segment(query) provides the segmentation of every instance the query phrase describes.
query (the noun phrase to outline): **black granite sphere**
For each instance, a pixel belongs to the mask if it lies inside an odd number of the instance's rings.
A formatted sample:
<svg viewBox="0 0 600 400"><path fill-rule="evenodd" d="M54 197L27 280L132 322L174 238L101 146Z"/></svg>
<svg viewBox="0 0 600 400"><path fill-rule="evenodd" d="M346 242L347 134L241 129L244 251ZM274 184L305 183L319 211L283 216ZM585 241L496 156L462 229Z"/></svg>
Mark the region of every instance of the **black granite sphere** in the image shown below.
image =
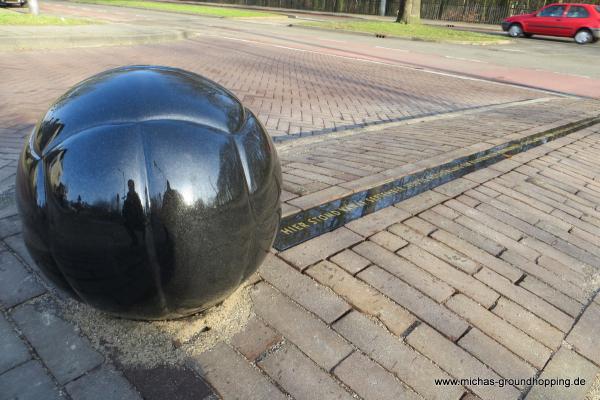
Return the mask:
<svg viewBox="0 0 600 400"><path fill-rule="evenodd" d="M274 146L261 124L232 94L219 85L196 74L173 68L150 66L130 66L107 71L81 82L55 102L34 130L20 157L17 178L17 200L24 228L24 240L31 254L45 274L75 297L101 310L126 318L153 319L176 318L203 310L223 300L257 269L272 245L280 217L281 170Z"/></svg>

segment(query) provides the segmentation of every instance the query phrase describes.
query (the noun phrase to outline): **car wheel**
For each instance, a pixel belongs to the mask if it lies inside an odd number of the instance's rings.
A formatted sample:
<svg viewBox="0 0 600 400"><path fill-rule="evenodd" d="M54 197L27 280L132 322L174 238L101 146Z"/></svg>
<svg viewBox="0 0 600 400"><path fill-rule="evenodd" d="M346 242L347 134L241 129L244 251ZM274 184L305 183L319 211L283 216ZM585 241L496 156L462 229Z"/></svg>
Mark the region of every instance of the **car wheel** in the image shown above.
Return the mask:
<svg viewBox="0 0 600 400"><path fill-rule="evenodd" d="M578 31L575 36L575 41L579 44L587 44L593 42L594 38L592 34L589 30L585 29L581 29L583 30Z"/></svg>
<svg viewBox="0 0 600 400"><path fill-rule="evenodd" d="M520 25L516 24L514 24L509 27L508 34L509 36L514 38L521 37L523 34L523 30Z"/></svg>

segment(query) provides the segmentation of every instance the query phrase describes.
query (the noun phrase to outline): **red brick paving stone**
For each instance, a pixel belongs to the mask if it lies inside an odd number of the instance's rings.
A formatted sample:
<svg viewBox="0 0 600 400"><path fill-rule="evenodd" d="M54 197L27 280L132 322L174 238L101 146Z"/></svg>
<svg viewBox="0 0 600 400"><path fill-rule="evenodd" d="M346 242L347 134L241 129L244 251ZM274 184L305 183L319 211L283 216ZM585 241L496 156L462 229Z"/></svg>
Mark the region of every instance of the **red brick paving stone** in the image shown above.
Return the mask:
<svg viewBox="0 0 600 400"><path fill-rule="evenodd" d="M457 218L462 215L460 213L450 208L443 204L439 204L434 207L430 210L446 218L451 220L455 220Z"/></svg>
<svg viewBox="0 0 600 400"><path fill-rule="evenodd" d="M348 190L337 186L332 186L309 194L301 196L288 201L287 203L300 208L306 210L313 207L347 195L352 193Z"/></svg>
<svg viewBox="0 0 600 400"><path fill-rule="evenodd" d="M301 209L290 205L286 203L282 203L281 205L282 209L282 218L295 214L300 211L301 211Z"/></svg>
<svg viewBox="0 0 600 400"><path fill-rule="evenodd" d="M521 242L526 245L537 250L537 251L558 261L568 266L576 271L585 273L597 264L588 264L562 251L557 248L557 243L550 245L534 238L529 237L525 237Z"/></svg>
<svg viewBox="0 0 600 400"><path fill-rule="evenodd" d="M260 319L253 317L242 331L237 333L231 340L231 345L234 347L248 359L252 362L257 358L265 351L275 344L279 342L282 338L280 334L264 324Z"/></svg>
<svg viewBox="0 0 600 400"><path fill-rule="evenodd" d="M302 274L286 263L273 255L269 254L259 269L259 274L268 282L287 296L318 316L326 322L330 323L336 320L350 309L349 305L335 294L308 277Z"/></svg>
<svg viewBox="0 0 600 400"><path fill-rule="evenodd" d="M404 220L410 217L408 213L402 210L392 207L388 207L370 214L346 224L347 228L365 237L368 237L384 229L393 224Z"/></svg>
<svg viewBox="0 0 600 400"><path fill-rule="evenodd" d="M310 359L294 346L289 343L285 343L275 351L270 353L258 362L258 366L262 369L288 393L295 399L300 400L327 399L336 400L353 399L353 395L348 392L330 375L319 367Z"/></svg>
<svg viewBox="0 0 600 400"><path fill-rule="evenodd" d="M592 274L592 268L588 271L580 271L572 269L568 264L564 264L543 254L537 261L538 265L558 275L558 274L563 275L563 278L577 287L577 290L572 293L567 291L568 295L578 300L579 302L584 303L589 296L583 291L581 287L587 280L587 275Z"/></svg>
<svg viewBox="0 0 600 400"><path fill-rule="evenodd" d="M561 229L551 229L548 231L540 228L538 217L534 217L530 219L520 212L515 212L511 207L493 200L486 204L480 204L477 209L497 219L499 219L525 233L530 237L524 236L523 243L531 243L527 246L535 248L539 252L546 254L544 250L539 250L540 246L543 249L548 247L548 243L556 247L555 253L569 252L574 251L578 254L582 251L566 241L561 239L554 234Z"/></svg>
<svg viewBox="0 0 600 400"><path fill-rule="evenodd" d="M442 280L435 277L407 260L372 243L365 242L356 246L354 250L380 267L401 279L440 303L444 302L448 298L455 293L454 289Z"/></svg>
<svg viewBox="0 0 600 400"><path fill-rule="evenodd" d="M487 365L504 378L511 379L521 379L535 376L537 370L503 346L476 328L472 328L466 335L459 340L458 344L463 348ZM525 386L519 386L519 389L523 390Z"/></svg>
<svg viewBox="0 0 600 400"><path fill-rule="evenodd" d="M367 267L370 263L370 261L354 252L354 251L348 249L341 252L337 254L330 258L330 262L331 261L341 267L349 273L354 275L362 270Z"/></svg>
<svg viewBox="0 0 600 400"><path fill-rule="evenodd" d="M454 197L478 185L478 183L462 178L458 178L439 186L433 189L433 191L437 192L449 197Z"/></svg>
<svg viewBox="0 0 600 400"><path fill-rule="evenodd" d="M570 378L572 384L567 388L560 385L552 386L534 385L526 396L526 400L583 400L586 394L600 369L590 362L574 352L562 347L552 358L540 376L540 379L563 379ZM574 380L578 378L584 378L587 384L578 386L573 384Z"/></svg>
<svg viewBox="0 0 600 400"><path fill-rule="evenodd" d="M389 332L385 328L374 322L364 315L358 312L351 312L334 324L333 328L349 340L363 352L388 370L394 373L405 383L427 399L444 400L459 399L464 391L460 386L450 387L441 392L434 384L433 378L449 378L449 375L434 364L428 359L417 352Z"/></svg>
<svg viewBox="0 0 600 400"><path fill-rule="evenodd" d="M421 324L410 333L407 337L407 342L418 351L433 361L438 365L457 379L481 378L482 379L501 379L498 375L487 366L428 326ZM471 385L466 384L467 387L484 400L514 400L518 398L520 394L516 388L509 386L505 386L501 388L499 386Z"/></svg>
<svg viewBox="0 0 600 400"><path fill-rule="evenodd" d="M211 384L222 398L233 399L254 399L258 400L267 399L287 399L287 397L263 375L251 365L240 355L230 347L224 343L219 343L212 349L192 358L189 362L191 367L193 368Z"/></svg>
<svg viewBox="0 0 600 400"><path fill-rule="evenodd" d="M392 252L394 252L407 245L408 245L408 242L395 235L391 234L390 232L384 231L380 231L374 235L369 238L369 240L379 245Z"/></svg>
<svg viewBox="0 0 600 400"><path fill-rule="evenodd" d="M278 255L300 270L304 270L308 266L313 264L347 248L363 240L363 238L345 227L336 230L311 239L292 248L279 253Z"/></svg>
<svg viewBox="0 0 600 400"><path fill-rule="evenodd" d="M461 254L454 249L449 247L444 244L437 241L426 236L421 235L403 224L396 224L387 229L391 232L416 245L448 263L456 267L469 274L472 274L478 271L481 267L477 263Z"/></svg>
<svg viewBox="0 0 600 400"><path fill-rule="evenodd" d="M413 217L403 222L403 224L408 226L423 235L428 237L432 233L438 229L438 227L420 218L417 217Z"/></svg>
<svg viewBox="0 0 600 400"><path fill-rule="evenodd" d="M508 323L490 312L465 296L459 293L446 302L447 307L449 308L491 337L530 363L540 370L551 356L551 350Z"/></svg>
<svg viewBox="0 0 600 400"><path fill-rule="evenodd" d="M449 197L434 191L427 191L420 194L396 204L395 207L399 208L413 215L419 214L421 212L430 208L435 205L443 202Z"/></svg>
<svg viewBox="0 0 600 400"><path fill-rule="evenodd" d="M520 287L513 284L509 281L493 271L484 268L474 276L475 277L506 297L516 302L564 332L569 331L574 319L558 309L530 292Z"/></svg>
<svg viewBox="0 0 600 400"><path fill-rule="evenodd" d="M524 308L518 304L503 297L501 297L496 305L491 311L495 314L519 329L526 333L530 336L555 351L561 344L564 334L560 331Z"/></svg>
<svg viewBox="0 0 600 400"><path fill-rule="evenodd" d="M364 355L358 352L354 352L334 369L334 373L337 377L356 392L362 398L366 400L375 400L420 399L422 398L405 386L389 372L373 361Z"/></svg>
<svg viewBox="0 0 600 400"><path fill-rule="evenodd" d="M330 329L325 323L306 311L302 309L282 294L262 282L252 288L251 295L254 305L255 312L268 324L296 345L306 354L328 372L352 351L352 347L342 338Z"/></svg>
<svg viewBox="0 0 600 400"><path fill-rule="evenodd" d="M537 259L540 255L538 252L489 227L478 221L464 216L459 216L455 221L460 224L473 231L482 235L503 246L509 250L513 250L523 256L531 260Z"/></svg>
<svg viewBox="0 0 600 400"><path fill-rule="evenodd" d="M377 266L371 266L356 275L361 279L369 284L417 316L421 320L426 322L453 340L457 339L468 329L468 324L460 317L417 290Z"/></svg>
<svg viewBox="0 0 600 400"><path fill-rule="evenodd" d="M533 293L539 297L545 300L570 316L575 317L579 314L583 306L581 303L575 300L536 278L528 275L518 285ZM568 273L566 269L564 273Z"/></svg>
<svg viewBox="0 0 600 400"><path fill-rule="evenodd" d="M497 243L471 230L435 212L429 210L419 214L420 217L459 238L466 241L495 256L499 255L505 248Z"/></svg>
<svg viewBox="0 0 600 400"><path fill-rule="evenodd" d="M454 198L456 199L454 200L458 200L460 203L465 204L469 207L474 208L482 202L470 196L463 193L459 196Z"/></svg>
<svg viewBox="0 0 600 400"><path fill-rule="evenodd" d="M411 244L397 252L402 256L455 288L459 291L466 294L486 307L490 307L499 298L498 294L469 275L453 267L447 263L418 247Z"/></svg>
<svg viewBox="0 0 600 400"><path fill-rule="evenodd" d="M368 285L350 275L330 262L324 261L307 270L306 273L324 285L329 287L356 307L360 311L378 318L390 331L399 336L403 334L417 319L402 307L388 299L376 290Z"/></svg>
<svg viewBox="0 0 600 400"><path fill-rule="evenodd" d="M518 281L524 275L521 271L510 264L486 252L464 240L443 230L439 230L432 234L433 238L457 250L483 265L495 271L513 282Z"/></svg>
<svg viewBox="0 0 600 400"><path fill-rule="evenodd" d="M452 199L444 203L445 206L449 207L470 218L482 223L491 228L507 236L516 241L520 240L523 236L522 232L515 228L474 208L470 205L465 204L461 196L456 200Z"/></svg>
<svg viewBox="0 0 600 400"><path fill-rule="evenodd" d="M600 326L600 303L591 302L580 318L575 326L569 334L566 340L573 345L575 350L579 353L600 366L600 336L598 330Z"/></svg>
<svg viewBox="0 0 600 400"><path fill-rule="evenodd" d="M560 248L564 252L590 265L595 266L600 265L600 257L598 257L600 250L588 241L578 238L569 233L562 232L559 230L553 229L552 225L545 221L540 221L536 226L540 227L540 228L550 232L554 232L555 235L565 241L564 246L568 246L568 249Z"/></svg>
<svg viewBox="0 0 600 400"><path fill-rule="evenodd" d="M491 168L484 168L477 171L468 174L463 176L463 178L474 182L481 183L485 182L494 178L502 174L502 172Z"/></svg>

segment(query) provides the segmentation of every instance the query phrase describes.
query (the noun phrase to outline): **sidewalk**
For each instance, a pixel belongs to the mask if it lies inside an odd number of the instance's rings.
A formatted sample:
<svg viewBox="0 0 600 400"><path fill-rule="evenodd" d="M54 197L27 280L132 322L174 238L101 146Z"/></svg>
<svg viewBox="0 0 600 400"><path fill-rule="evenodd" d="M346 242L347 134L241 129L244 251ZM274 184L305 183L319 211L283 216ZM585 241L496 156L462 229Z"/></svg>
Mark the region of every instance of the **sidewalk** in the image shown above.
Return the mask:
<svg viewBox="0 0 600 400"><path fill-rule="evenodd" d="M414 399L599 399L600 381L592 388L600 368L600 344L596 330L600 319L600 180L598 102L460 76L273 46L253 46L247 41L202 37L150 46L72 49L0 55L8 74L0 91L11 102L0 104L0 398L89 400L136 399L156 400L227 399L403 398ZM24 247L14 196L17 160L26 137L50 103L77 82L101 70L141 62L172 65L208 76L233 91L261 120L275 140L284 170L284 210L288 220L341 201L347 195L363 197L364 208L354 210L365 216L282 251L273 250L257 274L224 303L206 313L178 321L142 322L114 319L66 297L45 281ZM503 382L501 378L553 377L586 380L586 385L546 387L525 382ZM412 197L378 210L384 195L412 185Z"/></svg>
<svg viewBox="0 0 600 400"><path fill-rule="evenodd" d="M64 298L42 279L23 247L18 221L11 206L0 208L0 272L1 332L0 393L11 398L19 394L26 398L116 399L159 398L157 393L171 393L164 398L183 399L194 398L313 399L328 394L336 398L351 398L508 399L585 399L600 371L600 342L595 331L599 320L600 214L600 164L595 155L600 149L600 125L594 125L482 169L415 197L352 222L339 229L269 257L254 278L221 306L204 316L176 322L139 322L114 319ZM586 379L585 385L567 387L518 384L486 386L483 381L532 378ZM3 136L3 143L19 145L20 135ZM467 379L458 384L435 384L435 379ZM17 153L2 152L4 164Z"/></svg>
<svg viewBox="0 0 600 400"><path fill-rule="evenodd" d="M189 34L184 30L180 30L119 23L105 23L92 25L64 26L0 26L0 51L85 47L148 44L187 38Z"/></svg>

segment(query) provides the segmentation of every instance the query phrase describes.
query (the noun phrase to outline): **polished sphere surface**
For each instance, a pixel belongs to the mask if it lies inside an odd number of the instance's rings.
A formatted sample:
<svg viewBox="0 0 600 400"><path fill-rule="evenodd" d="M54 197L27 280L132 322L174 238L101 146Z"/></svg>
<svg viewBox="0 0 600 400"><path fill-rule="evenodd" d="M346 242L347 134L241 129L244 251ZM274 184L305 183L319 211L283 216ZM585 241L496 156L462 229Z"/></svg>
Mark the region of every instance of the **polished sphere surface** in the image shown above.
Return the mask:
<svg viewBox="0 0 600 400"><path fill-rule="evenodd" d="M217 84L198 75L174 68L151 66L130 66L107 71L81 82L56 101L35 128L20 157L17 176L17 199L27 248L44 273L54 282L78 299L99 309L125 318L146 319L178 318L206 309L222 301L256 270L271 247L280 219L281 170L274 146L261 124L232 94Z"/></svg>

